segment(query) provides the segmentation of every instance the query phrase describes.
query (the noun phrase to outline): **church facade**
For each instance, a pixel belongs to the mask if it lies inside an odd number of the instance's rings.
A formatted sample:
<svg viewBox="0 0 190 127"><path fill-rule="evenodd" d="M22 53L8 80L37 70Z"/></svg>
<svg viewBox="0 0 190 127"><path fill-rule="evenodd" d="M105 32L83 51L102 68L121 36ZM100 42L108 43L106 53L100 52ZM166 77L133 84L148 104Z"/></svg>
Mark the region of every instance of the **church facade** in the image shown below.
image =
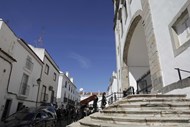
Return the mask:
<svg viewBox="0 0 190 127"><path fill-rule="evenodd" d="M117 91L122 91L126 88L133 86L135 89L136 93L141 93L145 94L150 93L177 93L186 94L190 97L190 77L190 62L187 62L190 58L190 1L188 0L146 0L113 0L114 6L114 30L115 34L117 67L117 73L118 87Z"/></svg>

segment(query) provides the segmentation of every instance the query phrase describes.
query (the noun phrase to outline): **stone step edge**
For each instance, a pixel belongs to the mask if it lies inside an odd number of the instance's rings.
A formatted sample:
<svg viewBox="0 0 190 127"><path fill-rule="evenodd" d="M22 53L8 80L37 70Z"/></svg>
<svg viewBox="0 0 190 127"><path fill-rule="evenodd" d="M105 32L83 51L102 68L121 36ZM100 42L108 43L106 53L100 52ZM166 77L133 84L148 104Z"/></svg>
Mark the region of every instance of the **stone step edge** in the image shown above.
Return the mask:
<svg viewBox="0 0 190 127"><path fill-rule="evenodd" d="M147 102L152 103L156 102L159 103L160 102L161 103L168 102L172 103L173 101L173 103L180 102L181 103L182 102L186 103L190 103L190 99L174 99L176 100L172 99L168 99L154 98L151 98L147 99L138 99L130 100L124 99L116 102L108 106L123 104L124 103L129 103L127 104L134 103L143 103Z"/></svg>
<svg viewBox="0 0 190 127"><path fill-rule="evenodd" d="M130 104L132 105L127 104L113 105L105 108L104 110L108 110L114 108L150 108L155 107L156 108L157 107L162 108L160 107L167 108L165 107L174 108L180 107L178 108L182 107L186 107L190 109L190 104L183 104L185 103L179 104L181 103L177 104L169 104L171 103L167 104L163 103L157 104L159 103L155 104L157 103L153 104L155 103L151 103L147 104Z"/></svg>
<svg viewBox="0 0 190 127"><path fill-rule="evenodd" d="M159 98L167 98L165 97L169 98L167 97L174 98L178 97L181 98L185 98L186 96L186 94L138 94L134 95L129 95L125 98L129 99L134 98L139 98L139 97L143 98L148 97L148 98L152 97Z"/></svg>
<svg viewBox="0 0 190 127"><path fill-rule="evenodd" d="M82 125L86 126L90 127L88 126L93 127L188 127L185 125L153 125L155 126L151 125L142 125L128 124L120 124L116 123L118 124L110 123L99 123L101 122L97 123L93 121L93 122L88 121L84 121L79 123Z"/></svg>
<svg viewBox="0 0 190 127"><path fill-rule="evenodd" d="M125 124L114 124L106 123L102 123L88 122L89 123L85 122L80 122L81 125L93 127L152 127L148 125L130 125L128 124L129 125ZM156 125L155 127L157 127Z"/></svg>
<svg viewBox="0 0 190 127"><path fill-rule="evenodd" d="M132 100L127 99L123 99L117 102L117 103L124 102L140 102L153 101L157 102L158 101L165 102L169 101L173 102L177 101L182 102L189 102L190 100L190 99L185 98L183 99L175 98L177 99L165 98L146 98L138 99L140 98L136 99L130 99Z"/></svg>
<svg viewBox="0 0 190 127"><path fill-rule="evenodd" d="M93 120L93 119L102 121L103 120L111 121L126 122L156 122L154 123L159 122L163 122L167 123L165 122L180 123L190 123L190 118L183 117L179 118L166 118L162 117L164 118L159 117L159 118L150 117L146 117L142 118L137 117L131 118L133 117L128 118L124 117L115 117L111 116L113 117L105 116L90 116L91 119Z"/></svg>
<svg viewBox="0 0 190 127"><path fill-rule="evenodd" d="M144 114L142 115L147 114L156 114L154 113L159 114L178 114L176 115L181 114L190 114L190 111L184 110L170 110L172 111L164 110L143 110L135 111L131 110L127 111L120 110L114 111L107 111L103 110L105 111L100 111L100 113L105 114L127 114L125 115L130 114L135 114L133 115L138 114Z"/></svg>

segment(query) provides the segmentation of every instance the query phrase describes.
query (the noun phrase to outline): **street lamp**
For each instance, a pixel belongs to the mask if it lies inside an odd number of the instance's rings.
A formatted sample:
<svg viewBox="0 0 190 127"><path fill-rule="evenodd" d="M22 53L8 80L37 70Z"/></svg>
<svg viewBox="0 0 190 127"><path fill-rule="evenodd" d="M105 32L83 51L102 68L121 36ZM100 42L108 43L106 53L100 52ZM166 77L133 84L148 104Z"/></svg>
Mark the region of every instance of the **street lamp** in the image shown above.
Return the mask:
<svg viewBox="0 0 190 127"><path fill-rule="evenodd" d="M36 81L38 86L38 89L36 101L36 108L37 106L39 93L39 89L41 81L41 79L39 77Z"/></svg>

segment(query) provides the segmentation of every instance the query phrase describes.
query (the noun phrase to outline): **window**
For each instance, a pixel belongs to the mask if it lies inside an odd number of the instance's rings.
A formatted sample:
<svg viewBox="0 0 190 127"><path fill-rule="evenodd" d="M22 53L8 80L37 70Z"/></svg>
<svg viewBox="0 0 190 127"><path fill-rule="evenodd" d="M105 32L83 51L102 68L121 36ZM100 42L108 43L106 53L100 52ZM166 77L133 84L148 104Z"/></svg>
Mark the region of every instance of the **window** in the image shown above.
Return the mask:
<svg viewBox="0 0 190 127"><path fill-rule="evenodd" d="M49 74L49 67L46 63L45 69L45 73L48 74Z"/></svg>
<svg viewBox="0 0 190 127"><path fill-rule="evenodd" d="M17 109L17 111L21 110L23 106L23 102L18 102Z"/></svg>
<svg viewBox="0 0 190 127"><path fill-rule="evenodd" d="M46 86L43 85L42 87L41 96L41 101L46 101L45 97L46 99Z"/></svg>
<svg viewBox="0 0 190 127"><path fill-rule="evenodd" d="M53 78L54 81L56 81L56 73L54 73Z"/></svg>
<svg viewBox="0 0 190 127"><path fill-rule="evenodd" d="M64 94L64 97L66 97L66 91Z"/></svg>
<svg viewBox="0 0 190 127"><path fill-rule="evenodd" d="M127 8L126 1L124 1L123 6L124 19L125 23L126 23L128 15L127 12Z"/></svg>
<svg viewBox="0 0 190 127"><path fill-rule="evenodd" d="M170 28L173 44L172 42L174 51L175 56L179 54L189 47L190 45L190 20L189 13L188 9L186 9L179 15L181 16L178 16L176 20L175 20L170 24Z"/></svg>
<svg viewBox="0 0 190 127"><path fill-rule="evenodd" d="M26 61L25 67L29 70L32 71L33 67L33 65L32 58L29 56L27 56Z"/></svg>
<svg viewBox="0 0 190 127"><path fill-rule="evenodd" d="M118 18L119 22L120 26L119 24L120 28L120 33L122 37L123 33L123 27L122 14L122 9L120 7L118 14L119 12Z"/></svg>
<svg viewBox="0 0 190 127"><path fill-rule="evenodd" d="M182 45L190 39L190 27L189 29L190 25L190 20L189 15L187 9L181 14L181 15L178 19L174 24L173 26L172 26L178 38L178 44L179 42L178 46L181 46Z"/></svg>
<svg viewBox="0 0 190 127"><path fill-rule="evenodd" d="M27 85L29 77L29 76L24 73L21 81L20 94L25 95L27 95L29 91L28 85Z"/></svg>
<svg viewBox="0 0 190 127"><path fill-rule="evenodd" d="M65 88L67 88L67 80L65 83Z"/></svg>
<svg viewBox="0 0 190 127"><path fill-rule="evenodd" d="M52 89L51 98L51 103L54 103L56 101L54 97L54 91Z"/></svg>

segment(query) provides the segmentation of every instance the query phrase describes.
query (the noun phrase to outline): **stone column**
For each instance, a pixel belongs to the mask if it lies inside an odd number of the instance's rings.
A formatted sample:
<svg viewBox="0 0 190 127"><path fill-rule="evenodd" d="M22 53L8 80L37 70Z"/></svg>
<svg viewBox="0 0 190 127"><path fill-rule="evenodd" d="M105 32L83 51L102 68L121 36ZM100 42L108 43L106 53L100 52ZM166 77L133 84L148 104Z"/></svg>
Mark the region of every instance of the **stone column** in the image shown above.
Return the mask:
<svg viewBox="0 0 190 127"><path fill-rule="evenodd" d="M124 89L129 87L129 80L128 76L129 72L128 73L128 68L124 62L121 69L121 91L125 90Z"/></svg>
<svg viewBox="0 0 190 127"><path fill-rule="evenodd" d="M152 93L157 93L157 91L161 89L163 87L163 83L162 78L160 65L159 56L157 48L157 46L154 31L152 20L151 12L149 2L149 0L141 0L141 2L143 10L142 16L143 20L143 24L145 32L147 48L148 52L149 59L150 69L152 84Z"/></svg>

